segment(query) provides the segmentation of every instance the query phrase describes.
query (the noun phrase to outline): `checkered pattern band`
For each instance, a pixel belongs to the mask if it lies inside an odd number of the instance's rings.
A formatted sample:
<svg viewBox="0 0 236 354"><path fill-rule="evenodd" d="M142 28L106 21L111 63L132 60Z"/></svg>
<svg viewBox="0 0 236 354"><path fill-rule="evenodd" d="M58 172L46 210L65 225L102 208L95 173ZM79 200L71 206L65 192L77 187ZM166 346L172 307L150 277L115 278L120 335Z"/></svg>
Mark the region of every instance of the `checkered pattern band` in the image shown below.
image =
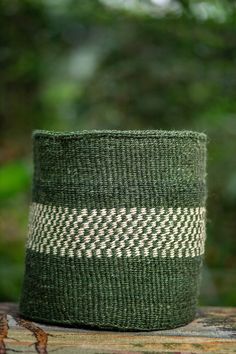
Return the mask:
<svg viewBox="0 0 236 354"><path fill-rule="evenodd" d="M33 203L31 207L29 234L27 248L40 253L74 257L136 257L141 256L169 258L195 257L204 253L205 233L205 207L187 208L128 208L91 210L85 209L78 210L37 203Z"/></svg>

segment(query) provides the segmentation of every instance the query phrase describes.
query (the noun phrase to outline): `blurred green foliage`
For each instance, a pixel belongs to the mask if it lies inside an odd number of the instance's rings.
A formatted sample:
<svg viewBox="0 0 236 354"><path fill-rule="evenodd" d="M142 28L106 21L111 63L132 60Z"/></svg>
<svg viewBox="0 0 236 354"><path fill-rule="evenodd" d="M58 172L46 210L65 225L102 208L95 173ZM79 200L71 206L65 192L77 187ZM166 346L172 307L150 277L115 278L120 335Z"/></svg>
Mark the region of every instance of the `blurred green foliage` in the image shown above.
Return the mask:
<svg viewBox="0 0 236 354"><path fill-rule="evenodd" d="M13 197L20 192L21 192L27 189L29 185L30 178L30 174L26 164L21 161L17 160L3 165L0 171L0 182L1 180L0 189L0 194L1 202L2 202L6 199Z"/></svg>
<svg viewBox="0 0 236 354"><path fill-rule="evenodd" d="M1 0L0 5L1 30L0 35L0 66L1 74L0 89L1 151L0 194L1 198L0 265L0 300L14 300L18 298L23 269L24 245L27 232L27 220L32 170L31 155L31 132L33 128L62 130L97 129L191 129L207 132L209 138L208 179L209 188L208 203L208 237L201 303L219 305L236 305L236 164L235 160L236 144L236 22L235 1L201 1L147 0L137 1L105 0L97 1L53 0Z"/></svg>

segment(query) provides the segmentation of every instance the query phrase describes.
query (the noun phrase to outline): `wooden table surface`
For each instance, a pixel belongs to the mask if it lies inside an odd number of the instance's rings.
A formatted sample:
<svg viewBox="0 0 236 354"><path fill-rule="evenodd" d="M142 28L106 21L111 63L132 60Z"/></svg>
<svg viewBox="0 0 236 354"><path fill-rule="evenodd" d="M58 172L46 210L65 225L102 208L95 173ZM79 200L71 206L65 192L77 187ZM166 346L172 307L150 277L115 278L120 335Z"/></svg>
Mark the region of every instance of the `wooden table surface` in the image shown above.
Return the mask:
<svg viewBox="0 0 236 354"><path fill-rule="evenodd" d="M146 353L181 354L210 353L222 354L227 353L231 354L236 353L236 308L226 308L208 307L200 308L196 320L186 326L177 329L147 332L123 332L99 330L93 330L74 328L68 328L56 326L49 326L25 320L19 317L16 304L2 303L0 306L0 354L11 353L37 353L44 354L48 353L69 354L75 353L96 354L108 353L121 354L141 354Z"/></svg>

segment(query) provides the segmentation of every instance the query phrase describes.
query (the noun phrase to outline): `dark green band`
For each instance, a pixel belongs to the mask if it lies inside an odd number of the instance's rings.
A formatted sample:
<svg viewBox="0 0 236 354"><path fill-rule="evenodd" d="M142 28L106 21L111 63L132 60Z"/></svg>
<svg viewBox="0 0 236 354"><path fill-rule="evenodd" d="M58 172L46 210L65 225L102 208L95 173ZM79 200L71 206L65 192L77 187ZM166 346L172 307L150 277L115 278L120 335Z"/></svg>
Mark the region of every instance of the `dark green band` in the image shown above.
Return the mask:
<svg viewBox="0 0 236 354"><path fill-rule="evenodd" d="M100 131L102 132L82 132L75 134L55 134L39 132L34 133L34 156L35 166L33 196L33 201L80 208L109 207L153 207L157 206L174 207L180 206L187 207L204 206L206 193L205 176L206 152L206 139L205 134L190 132L142 131L126 132Z"/></svg>
<svg viewBox="0 0 236 354"><path fill-rule="evenodd" d="M103 328L116 328L126 330L149 330L170 328L186 324L194 318L196 309L196 300L198 292L199 276L201 264L201 257L180 259L142 258L135 259L123 258L80 258L59 257L43 255L36 252L28 251L26 261L27 272L21 302L21 313L29 318L44 322L74 325L93 326Z"/></svg>

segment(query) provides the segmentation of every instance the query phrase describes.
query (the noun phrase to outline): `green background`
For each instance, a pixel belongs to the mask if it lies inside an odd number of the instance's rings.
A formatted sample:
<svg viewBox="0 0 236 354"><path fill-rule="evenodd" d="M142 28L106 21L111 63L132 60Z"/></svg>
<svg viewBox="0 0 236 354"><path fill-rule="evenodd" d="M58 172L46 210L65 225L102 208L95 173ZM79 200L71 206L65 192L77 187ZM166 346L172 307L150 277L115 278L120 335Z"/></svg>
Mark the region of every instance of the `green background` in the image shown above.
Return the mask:
<svg viewBox="0 0 236 354"><path fill-rule="evenodd" d="M28 209L30 200L32 168L31 129L51 129L59 131L75 131L81 129L189 129L203 131L209 136L208 151L208 206L206 255L200 303L206 305L236 306L236 101L236 13L234 1L201 1L147 0L139 1L103 0L97 1L47 0L1 0L0 5L0 75L1 161L0 182L1 212L0 235L0 301L18 300L23 274L24 246L27 233Z"/></svg>

